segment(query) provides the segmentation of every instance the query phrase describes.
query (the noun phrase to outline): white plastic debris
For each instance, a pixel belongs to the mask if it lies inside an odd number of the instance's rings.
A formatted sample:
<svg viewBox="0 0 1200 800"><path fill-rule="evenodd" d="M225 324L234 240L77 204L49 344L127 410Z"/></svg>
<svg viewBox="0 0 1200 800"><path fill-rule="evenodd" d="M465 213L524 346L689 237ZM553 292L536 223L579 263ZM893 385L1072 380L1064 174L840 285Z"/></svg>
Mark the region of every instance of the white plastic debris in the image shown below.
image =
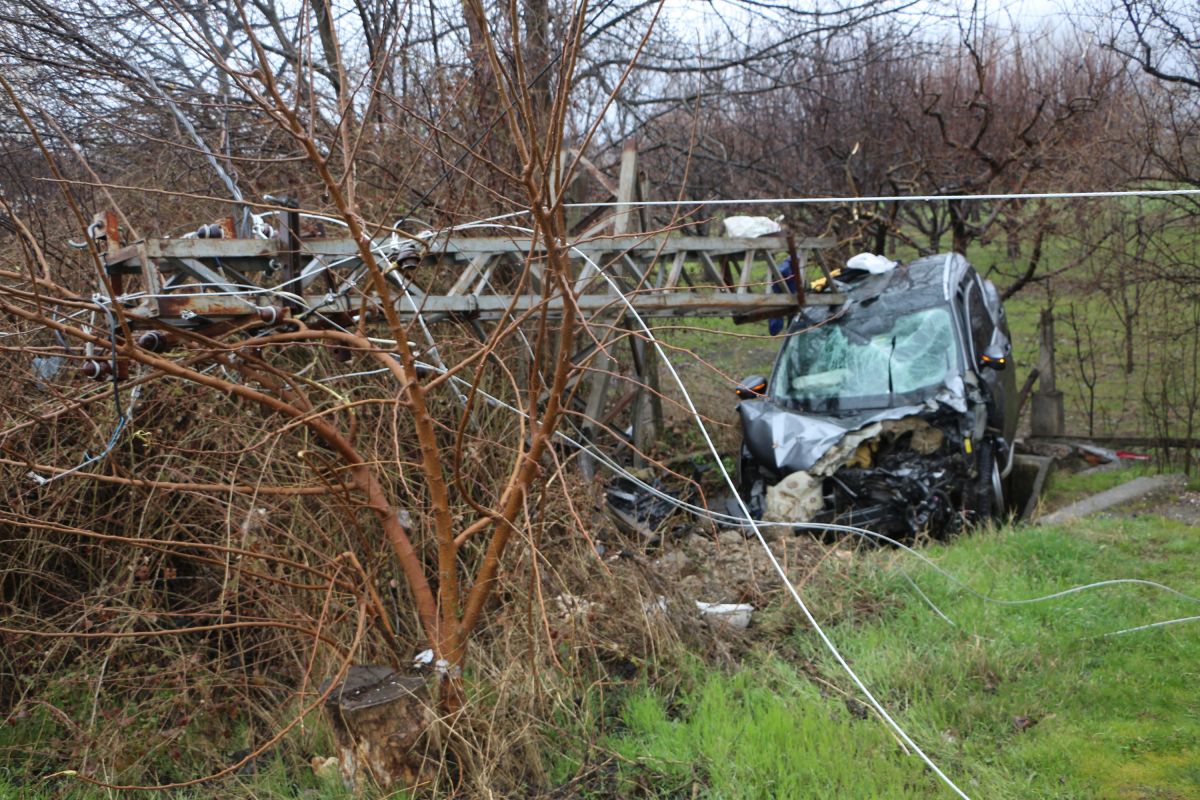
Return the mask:
<svg viewBox="0 0 1200 800"><path fill-rule="evenodd" d="M883 256L869 253L861 253L850 258L846 264L848 269L865 271L873 274L882 274L895 268L897 263Z"/></svg>
<svg viewBox="0 0 1200 800"><path fill-rule="evenodd" d="M748 627L755 608L749 604L719 604L696 601L697 606L703 618L715 622L727 625L736 629L744 629Z"/></svg>
<svg viewBox="0 0 1200 800"><path fill-rule="evenodd" d="M729 217L724 220L725 236L736 238L755 238L772 234L778 233L782 230L779 222L768 217L762 216L750 216L743 215Z"/></svg>
<svg viewBox="0 0 1200 800"><path fill-rule="evenodd" d="M413 668L418 669L431 665L434 660L434 653L432 649L427 649L417 654L413 660Z"/></svg>

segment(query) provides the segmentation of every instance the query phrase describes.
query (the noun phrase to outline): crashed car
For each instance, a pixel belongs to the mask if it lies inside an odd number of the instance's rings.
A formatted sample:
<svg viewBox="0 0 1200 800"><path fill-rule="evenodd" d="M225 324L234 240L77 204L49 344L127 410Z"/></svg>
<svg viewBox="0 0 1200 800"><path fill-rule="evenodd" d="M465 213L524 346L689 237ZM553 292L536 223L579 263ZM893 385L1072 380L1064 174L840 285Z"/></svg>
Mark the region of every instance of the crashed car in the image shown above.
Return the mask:
<svg viewBox="0 0 1200 800"><path fill-rule="evenodd" d="M836 278L834 288L847 299L840 306L806 306L790 326L769 378L750 376L737 389L743 437L738 486L753 517L777 522L835 522L867 528L894 538L951 534L963 525L1004 514L1005 484L1011 465L1017 411L1009 329L998 291L959 254L942 254L899 265L877 256L854 257Z"/></svg>

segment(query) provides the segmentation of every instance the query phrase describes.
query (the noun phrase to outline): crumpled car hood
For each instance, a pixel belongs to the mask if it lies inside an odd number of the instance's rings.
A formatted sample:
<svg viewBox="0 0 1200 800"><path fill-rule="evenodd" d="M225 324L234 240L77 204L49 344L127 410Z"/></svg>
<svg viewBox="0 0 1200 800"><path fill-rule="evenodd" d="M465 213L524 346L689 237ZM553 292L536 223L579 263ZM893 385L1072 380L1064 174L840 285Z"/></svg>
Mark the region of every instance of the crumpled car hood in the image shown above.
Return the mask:
<svg viewBox="0 0 1200 800"><path fill-rule="evenodd" d="M925 403L870 411L862 414L838 417L809 415L777 404L768 399L743 400L737 407L743 427L744 441L757 463L771 468L781 475L810 470L829 451L851 433L878 422L931 413L943 404L963 414L967 409L965 385L960 375L947 380L940 392Z"/></svg>

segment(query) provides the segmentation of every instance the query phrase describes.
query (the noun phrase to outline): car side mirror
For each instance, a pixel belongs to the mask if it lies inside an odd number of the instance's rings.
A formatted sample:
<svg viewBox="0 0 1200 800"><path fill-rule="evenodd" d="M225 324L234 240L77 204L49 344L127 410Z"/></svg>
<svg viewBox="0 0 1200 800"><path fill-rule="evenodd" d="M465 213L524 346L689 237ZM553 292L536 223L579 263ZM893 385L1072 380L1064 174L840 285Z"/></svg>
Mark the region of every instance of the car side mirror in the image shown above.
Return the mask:
<svg viewBox="0 0 1200 800"><path fill-rule="evenodd" d="M765 396L768 383L766 378L760 375L752 375L742 380L737 386L735 390L736 396L740 399L750 399Z"/></svg>
<svg viewBox="0 0 1200 800"><path fill-rule="evenodd" d="M979 356L979 367L993 369L999 371L1007 368L1010 348L1004 346L999 344L992 344Z"/></svg>

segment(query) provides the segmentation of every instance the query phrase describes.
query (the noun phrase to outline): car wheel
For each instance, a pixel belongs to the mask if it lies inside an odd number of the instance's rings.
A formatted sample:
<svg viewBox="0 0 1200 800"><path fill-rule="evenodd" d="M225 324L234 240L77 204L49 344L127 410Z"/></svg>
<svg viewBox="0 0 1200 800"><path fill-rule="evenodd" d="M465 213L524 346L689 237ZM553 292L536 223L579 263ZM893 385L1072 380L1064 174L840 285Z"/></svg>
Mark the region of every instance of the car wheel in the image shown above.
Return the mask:
<svg viewBox="0 0 1200 800"><path fill-rule="evenodd" d="M986 440L979 445L978 462L978 471L975 508L979 519L999 519L1003 517L1005 506L1004 490L1000 467L997 457L995 441Z"/></svg>

